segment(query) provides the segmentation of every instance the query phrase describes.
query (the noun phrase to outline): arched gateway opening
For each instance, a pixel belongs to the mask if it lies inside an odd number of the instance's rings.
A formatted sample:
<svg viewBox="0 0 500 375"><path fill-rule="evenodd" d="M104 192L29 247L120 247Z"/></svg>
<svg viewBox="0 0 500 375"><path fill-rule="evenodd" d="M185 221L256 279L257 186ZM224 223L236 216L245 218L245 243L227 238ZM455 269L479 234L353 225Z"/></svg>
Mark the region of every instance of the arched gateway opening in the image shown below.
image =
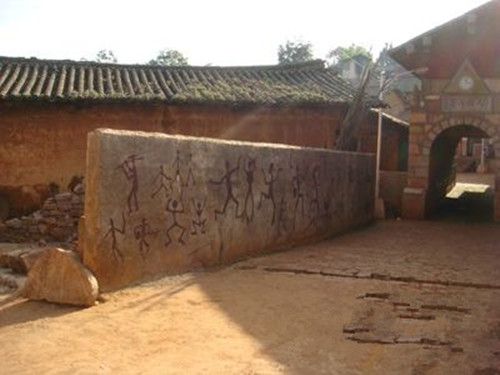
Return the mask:
<svg viewBox="0 0 500 375"><path fill-rule="evenodd" d="M456 158L457 146L463 137L470 139L476 138L480 141L471 141L472 147L481 150L481 139L488 138L490 148L495 157L489 160L488 165L494 187L493 210L493 219L500 223L500 58L498 41L500 37L500 0L492 0L440 26L428 31L389 51L390 56L409 71L416 72L421 80L421 87L414 90L411 104L409 134L409 157L407 181L402 200L402 217L408 219L427 219L434 213L458 175L453 173L454 166L460 166ZM466 156L472 156L474 150L469 149ZM458 145L458 156L462 146Z"/></svg>
<svg viewBox="0 0 500 375"><path fill-rule="evenodd" d="M489 147L492 142L486 126L477 125L457 125L446 128L435 137L430 148L426 215L429 218L451 218L461 220L475 220L488 221L493 219L494 205L495 178L489 163L494 156L493 148Z"/></svg>

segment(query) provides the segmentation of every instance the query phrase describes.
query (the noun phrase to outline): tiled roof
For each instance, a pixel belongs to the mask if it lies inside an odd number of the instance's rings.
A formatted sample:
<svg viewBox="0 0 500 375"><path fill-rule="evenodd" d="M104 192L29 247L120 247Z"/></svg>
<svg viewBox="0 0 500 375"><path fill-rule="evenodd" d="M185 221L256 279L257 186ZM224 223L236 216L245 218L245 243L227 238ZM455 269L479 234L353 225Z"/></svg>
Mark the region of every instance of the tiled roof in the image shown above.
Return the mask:
<svg viewBox="0 0 500 375"><path fill-rule="evenodd" d="M160 66L104 64L92 62L79 62L64 60L48 60L0 57L0 100L87 101L138 101L180 103L242 103L287 104L312 103L326 104L350 101L354 92L351 86L333 71L325 67L322 61L287 65L243 67L166 67Z"/></svg>

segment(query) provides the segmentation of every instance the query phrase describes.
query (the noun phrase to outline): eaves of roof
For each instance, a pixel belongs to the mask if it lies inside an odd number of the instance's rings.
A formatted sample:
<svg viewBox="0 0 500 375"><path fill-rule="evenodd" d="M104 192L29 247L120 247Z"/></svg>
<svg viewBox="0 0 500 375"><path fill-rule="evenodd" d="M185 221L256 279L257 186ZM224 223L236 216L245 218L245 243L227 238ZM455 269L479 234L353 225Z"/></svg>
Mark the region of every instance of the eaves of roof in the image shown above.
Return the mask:
<svg viewBox="0 0 500 375"><path fill-rule="evenodd" d="M70 101L121 102L203 103L287 105L304 104L330 104L350 102L355 93L351 85L330 68L326 68L321 60L298 64L267 66L215 67L130 65L108 64L62 60L49 60L0 57L0 101L25 101L29 100L59 102Z"/></svg>

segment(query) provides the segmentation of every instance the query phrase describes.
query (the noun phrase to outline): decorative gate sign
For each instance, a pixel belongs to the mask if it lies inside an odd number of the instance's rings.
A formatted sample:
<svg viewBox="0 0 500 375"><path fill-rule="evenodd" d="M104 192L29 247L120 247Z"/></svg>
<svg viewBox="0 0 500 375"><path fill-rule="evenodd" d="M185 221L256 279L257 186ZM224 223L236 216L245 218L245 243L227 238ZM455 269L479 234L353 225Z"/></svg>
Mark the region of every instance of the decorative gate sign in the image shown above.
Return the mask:
<svg viewBox="0 0 500 375"><path fill-rule="evenodd" d="M491 96L471 96L458 95L454 96L443 96L441 104L442 104L442 112L476 112L487 113L492 111L492 100Z"/></svg>

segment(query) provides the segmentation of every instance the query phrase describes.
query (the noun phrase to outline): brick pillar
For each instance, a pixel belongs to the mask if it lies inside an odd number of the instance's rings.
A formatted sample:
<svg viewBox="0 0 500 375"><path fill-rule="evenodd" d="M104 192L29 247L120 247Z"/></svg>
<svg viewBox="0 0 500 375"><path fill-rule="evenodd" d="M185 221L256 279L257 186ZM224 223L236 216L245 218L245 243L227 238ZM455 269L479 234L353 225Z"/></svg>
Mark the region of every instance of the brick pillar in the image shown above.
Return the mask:
<svg viewBox="0 0 500 375"><path fill-rule="evenodd" d="M496 188L494 200L494 218L493 218L495 222L500 223L500 189L498 188Z"/></svg>
<svg viewBox="0 0 500 375"><path fill-rule="evenodd" d="M495 184L494 203L494 207L493 220L496 222L500 223L500 155L497 155L496 159L489 165L493 168L492 172L495 173Z"/></svg>
<svg viewBox="0 0 500 375"><path fill-rule="evenodd" d="M429 148L424 146L426 139L425 129L426 125L426 117L425 113L413 112L410 119L409 140L408 184L403 192L402 205L402 216L406 219L422 220L425 218L426 208L429 167Z"/></svg>

